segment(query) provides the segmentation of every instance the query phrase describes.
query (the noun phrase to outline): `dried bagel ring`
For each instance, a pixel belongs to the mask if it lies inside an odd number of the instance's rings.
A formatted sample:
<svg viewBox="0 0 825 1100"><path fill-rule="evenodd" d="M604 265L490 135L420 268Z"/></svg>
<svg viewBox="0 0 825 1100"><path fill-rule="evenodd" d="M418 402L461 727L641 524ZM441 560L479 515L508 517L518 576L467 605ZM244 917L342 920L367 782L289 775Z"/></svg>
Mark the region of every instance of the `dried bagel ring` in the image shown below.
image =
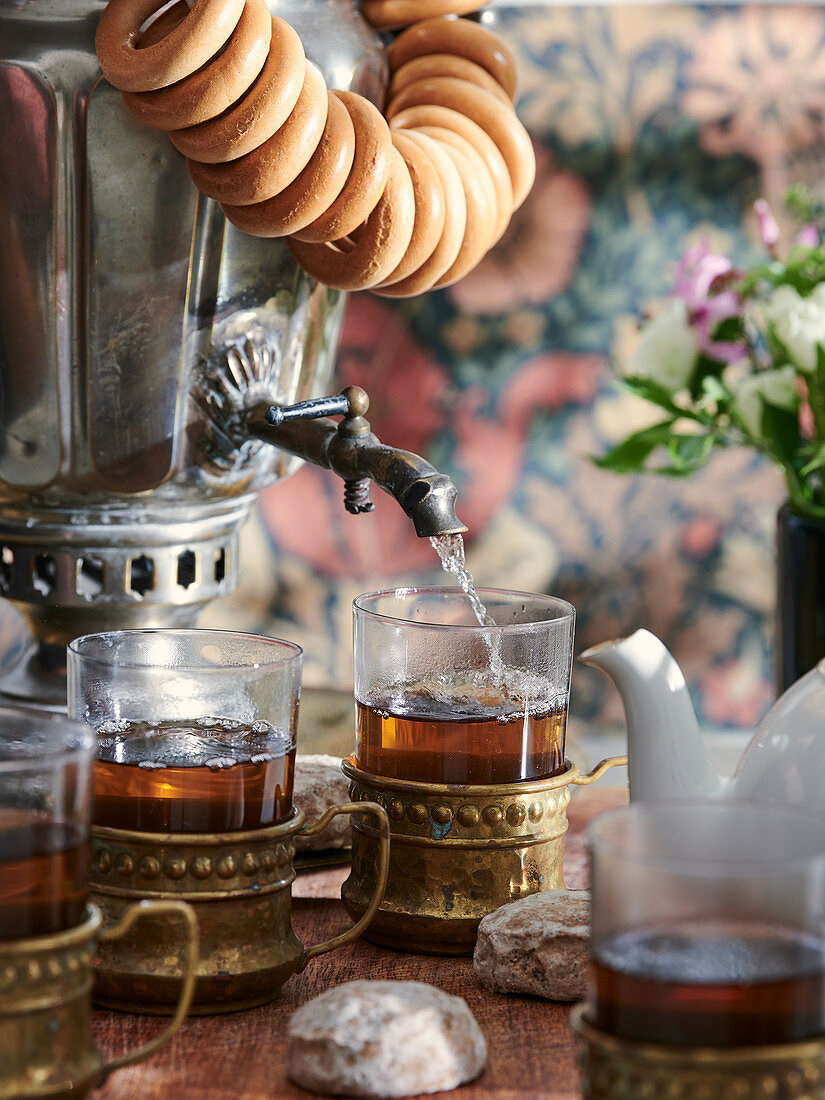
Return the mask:
<svg viewBox="0 0 825 1100"><path fill-rule="evenodd" d="M391 129L400 128L413 130L421 126L438 126L454 131L471 143L482 156L495 188L498 213L498 219L493 236L494 242L500 238L509 223L513 209L513 196L511 180L506 164L498 148L486 132L469 118L449 108L431 105L406 108L392 119Z"/></svg>
<svg viewBox="0 0 825 1100"><path fill-rule="evenodd" d="M390 49L392 79L386 118L366 99L352 92L328 90L321 74L306 59L298 34L284 21L268 16L267 0L194 0L191 13L182 0L160 11L161 0L111 0L98 31L105 74L127 94L128 108L157 128L168 129L173 144L187 156L191 176L201 191L222 204L227 218L242 230L261 236L283 236L308 273L338 289L371 289L390 297L402 297L453 282L471 268L502 233L515 206L522 200L536 170L532 146L510 102L516 84L511 55L491 32L454 14L467 0L363 0L373 20L427 19L401 34Z"/></svg>
<svg viewBox="0 0 825 1100"><path fill-rule="evenodd" d="M247 205L271 198L290 184L308 164L324 132L328 106L328 93L322 74L311 62L305 62L306 79L296 105L284 124L268 141L239 160L224 164L206 164L189 161L190 173L195 184L203 193L219 202L235 205Z"/></svg>
<svg viewBox="0 0 825 1100"><path fill-rule="evenodd" d="M304 84L306 74L304 50L299 36L289 24L273 17L272 36L269 55L260 75L244 97L220 117L190 128L174 131L169 136L176 148L191 160L207 163L223 163L237 159L255 150L281 128L295 107Z"/></svg>
<svg viewBox="0 0 825 1100"><path fill-rule="evenodd" d="M420 56L407 62L394 72L388 89L387 98L391 99L405 87L417 80L443 76L453 77L473 83L489 92L510 108L511 102L505 90L486 69L471 60L453 54L441 53Z"/></svg>
<svg viewBox="0 0 825 1100"><path fill-rule="evenodd" d="M448 286L459 279L476 265L490 247L497 218L495 190L482 158L469 141L461 137L453 131L435 127L422 127L419 132L438 141L457 166L464 189L467 207L467 218L464 236L460 252L453 265L434 285L438 288Z"/></svg>
<svg viewBox="0 0 825 1100"><path fill-rule="evenodd" d="M430 290L436 283L454 264L460 252L466 225L466 201L462 181L452 159L437 142L417 131L409 131L405 136L425 151L437 170L444 192L447 215L439 242L432 254L419 268L407 277L392 284L374 288L374 293L384 297L400 298L413 296Z"/></svg>
<svg viewBox="0 0 825 1100"><path fill-rule="evenodd" d="M213 59L210 64L171 86L153 91L124 93L123 99L131 113L145 125L155 129L174 130L199 124L222 113L246 93L261 72L269 53L272 31L272 19L265 0L246 0L244 11L223 52ZM162 39L168 31L159 19L140 40L139 49ZM180 24L189 12L186 3L178 3L171 10L176 25Z"/></svg>
<svg viewBox="0 0 825 1100"><path fill-rule="evenodd" d="M350 173L355 153L355 130L349 113L334 93L328 93L328 111L325 129L320 141L308 164L292 183L270 199L250 205L224 205L223 209L229 221L245 232L261 237L278 237L295 233L319 217L340 194Z"/></svg>
<svg viewBox="0 0 825 1100"><path fill-rule="evenodd" d="M514 113L486 91L466 82L449 77L441 77L416 82L403 89L387 107L386 115L389 120L406 107L430 104L445 106L467 116L489 134L504 158L511 178L515 209L521 204L532 185L535 175L535 157L529 137Z"/></svg>
<svg viewBox="0 0 825 1100"><path fill-rule="evenodd" d="M393 146L391 150L391 169L385 190L366 222L359 228L355 242L350 238L331 244L311 244L288 237L290 250L297 261L315 278L334 289L348 290L367 289L379 283L391 273L401 261L412 236L415 214L413 187L404 159Z"/></svg>
<svg viewBox="0 0 825 1100"><path fill-rule="evenodd" d="M355 128L356 140L355 156L348 180L340 194L327 210L319 218L294 236L297 240L309 243L319 243L345 238L365 221L384 192L391 165L392 141L387 124L375 106L355 93L335 90L332 94L339 98L350 114Z"/></svg>
<svg viewBox="0 0 825 1100"><path fill-rule="evenodd" d="M398 266L377 285L383 287L403 280L416 271L434 252L441 237L447 215L444 189L434 164L420 145L403 133L396 132L392 136L393 144L404 158L413 187L415 210L415 218L410 242Z"/></svg>
<svg viewBox="0 0 825 1100"><path fill-rule="evenodd" d="M467 19L443 16L417 22L398 35L388 48L388 59L391 71L395 71L412 59L428 54L445 53L461 56L484 67L504 89L512 101L516 90L516 66L512 53L494 33L482 25Z"/></svg>
<svg viewBox="0 0 825 1100"><path fill-rule="evenodd" d="M96 50L103 73L107 80L122 91L147 91L165 87L189 76L210 61L223 47L236 27L244 10L245 0L197 0L185 20L160 41L143 49L137 48L142 26L162 5L161 0L110 0L100 18L96 34Z"/></svg>
<svg viewBox="0 0 825 1100"><path fill-rule="evenodd" d="M389 30L407 26L420 19L450 14L470 14L483 6L485 0L361 0L361 11L369 23L378 30Z"/></svg>

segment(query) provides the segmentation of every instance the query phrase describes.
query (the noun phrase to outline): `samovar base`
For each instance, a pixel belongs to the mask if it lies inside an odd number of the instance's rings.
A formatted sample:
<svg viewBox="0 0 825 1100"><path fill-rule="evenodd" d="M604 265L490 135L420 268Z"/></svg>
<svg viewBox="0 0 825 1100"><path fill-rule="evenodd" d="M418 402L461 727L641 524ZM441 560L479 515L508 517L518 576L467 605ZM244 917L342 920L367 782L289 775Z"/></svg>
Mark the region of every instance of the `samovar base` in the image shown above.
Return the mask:
<svg viewBox="0 0 825 1100"><path fill-rule="evenodd" d="M9 601L23 617L33 642L22 658L0 676L0 694L33 706L66 708L66 644L80 635L108 630L192 627L208 601L233 591L238 577L238 532L252 505L251 496L218 505L135 508L123 514L87 508L81 525L71 513L55 510L21 514L7 505L0 515L0 595Z"/></svg>

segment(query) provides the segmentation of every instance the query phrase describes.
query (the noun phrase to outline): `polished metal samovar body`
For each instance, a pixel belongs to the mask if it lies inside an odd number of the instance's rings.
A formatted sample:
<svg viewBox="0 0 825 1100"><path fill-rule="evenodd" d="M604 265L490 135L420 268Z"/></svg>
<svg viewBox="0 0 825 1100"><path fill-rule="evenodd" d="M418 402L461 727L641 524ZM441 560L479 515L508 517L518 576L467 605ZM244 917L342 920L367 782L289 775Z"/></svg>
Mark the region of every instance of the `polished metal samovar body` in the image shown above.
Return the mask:
<svg viewBox="0 0 825 1100"><path fill-rule="evenodd" d="M343 295L319 286L301 271L282 242L249 237L227 224L218 205L200 196L167 136L133 121L118 93L101 78L93 38L104 0L0 0L0 592L22 612L36 641L31 652L0 684L5 693L57 704L65 700L61 658L66 641L89 630L190 623L208 600L232 589L237 579L237 533L258 491L289 473L298 461L245 432L245 409L267 403L287 404L317 396L327 389L342 317ZM356 89L376 101L383 91L384 63L379 42L347 0L295 0L270 6L294 25L330 86Z"/></svg>

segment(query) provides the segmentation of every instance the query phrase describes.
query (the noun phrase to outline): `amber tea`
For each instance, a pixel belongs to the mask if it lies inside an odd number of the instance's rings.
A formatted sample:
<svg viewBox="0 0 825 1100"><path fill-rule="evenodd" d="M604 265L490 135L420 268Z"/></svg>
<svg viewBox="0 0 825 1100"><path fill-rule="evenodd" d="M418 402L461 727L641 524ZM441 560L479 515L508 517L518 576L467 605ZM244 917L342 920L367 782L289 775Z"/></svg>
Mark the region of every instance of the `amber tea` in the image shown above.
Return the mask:
<svg viewBox="0 0 825 1100"><path fill-rule="evenodd" d="M261 828L286 820L291 814L295 745L289 732L262 721L244 723L230 718L202 717L194 720L161 722L105 722L98 730L98 749L94 768L95 798L93 819L96 825L150 832L187 832L210 833Z"/></svg>
<svg viewBox="0 0 825 1100"><path fill-rule="evenodd" d="M688 922L681 924L625 931L595 944L592 971L592 1022L599 1028L618 1037L673 1045L729 1047L793 1042L825 1034L825 942L810 932L761 924Z"/></svg>
<svg viewBox="0 0 825 1100"><path fill-rule="evenodd" d="M87 855L82 830L76 825L49 820L33 814L9 810L0 812L0 940L18 939L51 934L76 926L83 918L87 892Z"/></svg>
<svg viewBox="0 0 825 1100"><path fill-rule="evenodd" d="M360 768L385 776L419 782L482 785L508 783L558 774L564 767L566 709L525 703L502 687L470 684L457 691L454 684L449 691L404 686L386 700L356 701L356 759Z"/></svg>

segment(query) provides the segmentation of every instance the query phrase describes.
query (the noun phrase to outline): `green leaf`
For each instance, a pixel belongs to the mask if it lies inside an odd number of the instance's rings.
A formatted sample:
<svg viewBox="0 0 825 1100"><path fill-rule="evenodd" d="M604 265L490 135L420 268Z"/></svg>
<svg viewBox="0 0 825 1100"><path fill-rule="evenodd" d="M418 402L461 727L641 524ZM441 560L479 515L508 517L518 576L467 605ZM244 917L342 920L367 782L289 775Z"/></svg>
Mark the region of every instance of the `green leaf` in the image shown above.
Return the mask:
<svg viewBox="0 0 825 1100"><path fill-rule="evenodd" d="M799 472L801 477L807 477L812 473L818 470L825 468L825 442L815 447L811 456Z"/></svg>
<svg viewBox="0 0 825 1100"><path fill-rule="evenodd" d="M622 389L648 401L667 412L674 418L689 418L703 423L707 423L707 418L689 406L685 408L676 403L671 392L661 384L646 376L625 376L619 382Z"/></svg>
<svg viewBox="0 0 825 1100"><path fill-rule="evenodd" d="M702 466L713 449L715 438L712 434L673 434L668 443L668 452L673 464L673 469L679 471L690 472Z"/></svg>
<svg viewBox="0 0 825 1100"><path fill-rule="evenodd" d="M795 468L799 465L802 443L797 412L781 408L765 402L763 406L761 429L763 438L768 449L784 465Z"/></svg>
<svg viewBox="0 0 825 1100"><path fill-rule="evenodd" d="M644 470L646 461L658 447L666 446L673 434L673 419L668 419L633 434L600 457L593 459L594 464L600 468L620 473L636 473Z"/></svg>

